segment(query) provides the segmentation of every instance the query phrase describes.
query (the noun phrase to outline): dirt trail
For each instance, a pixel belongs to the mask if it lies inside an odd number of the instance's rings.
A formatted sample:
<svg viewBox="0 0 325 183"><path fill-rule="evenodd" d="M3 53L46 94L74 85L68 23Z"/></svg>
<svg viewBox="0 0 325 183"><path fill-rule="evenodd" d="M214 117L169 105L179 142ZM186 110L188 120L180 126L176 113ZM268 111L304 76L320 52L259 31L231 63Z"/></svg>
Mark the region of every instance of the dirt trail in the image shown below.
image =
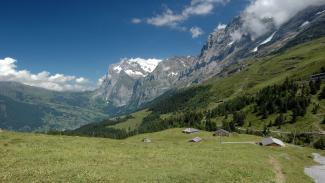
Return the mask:
<svg viewBox="0 0 325 183"><path fill-rule="evenodd" d="M282 171L282 168L280 164L277 159L276 159L272 156L270 156L270 162L273 167L276 174L276 183L285 183L285 177Z"/></svg>
<svg viewBox="0 0 325 183"><path fill-rule="evenodd" d="M320 164L318 165L306 168L305 169L305 173L311 177L313 178L316 183L324 183L325 181L325 157L324 157L317 153L313 153L315 163L316 162Z"/></svg>

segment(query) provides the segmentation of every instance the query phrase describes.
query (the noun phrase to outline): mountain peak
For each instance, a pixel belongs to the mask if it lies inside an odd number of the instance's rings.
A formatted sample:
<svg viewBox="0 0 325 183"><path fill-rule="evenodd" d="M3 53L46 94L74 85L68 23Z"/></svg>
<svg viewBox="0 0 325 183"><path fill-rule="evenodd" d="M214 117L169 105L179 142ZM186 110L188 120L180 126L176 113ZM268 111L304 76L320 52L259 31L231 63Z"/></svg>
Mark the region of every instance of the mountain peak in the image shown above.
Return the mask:
<svg viewBox="0 0 325 183"><path fill-rule="evenodd" d="M109 75L118 74L119 74L123 71L126 74L133 78L144 77L148 75L150 73L156 68L158 64L161 60L159 59L151 58L147 59L139 58L122 58L119 63L110 65L109 70Z"/></svg>

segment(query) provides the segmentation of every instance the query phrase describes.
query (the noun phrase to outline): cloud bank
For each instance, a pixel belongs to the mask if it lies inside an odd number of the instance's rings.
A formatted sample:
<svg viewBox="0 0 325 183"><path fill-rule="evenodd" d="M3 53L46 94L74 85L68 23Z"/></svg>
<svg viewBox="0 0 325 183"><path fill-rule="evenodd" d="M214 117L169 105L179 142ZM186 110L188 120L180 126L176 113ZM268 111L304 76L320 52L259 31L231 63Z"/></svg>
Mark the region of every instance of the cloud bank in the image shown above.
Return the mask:
<svg viewBox="0 0 325 183"><path fill-rule="evenodd" d="M147 18L146 21L149 24L156 26L168 26L173 27L177 26L181 23L188 19L192 16L199 16L206 15L212 13L213 9L215 8L216 4L224 4L230 1L231 0L192 0L190 4L191 5L186 6L180 13L174 13L171 9L167 8L166 9L163 13L150 18Z"/></svg>
<svg viewBox="0 0 325 183"><path fill-rule="evenodd" d="M190 32L193 38L195 38L201 35L202 35L203 31L200 29L201 30L200 34L197 30L199 29L193 29L197 26L195 26L190 29L181 25L184 21L188 20L190 17L195 16L201 16L206 15L212 13L213 9L219 4L225 4L229 2L231 0L192 0L190 4L189 5L184 7L180 12L176 13L172 10L170 8L166 8L161 14L155 15L155 16L143 19L133 18L131 21L132 23L137 24L143 22L147 23L147 24L159 27L170 27L170 28L182 31L186 31ZM197 33L199 34L193 34L193 30Z"/></svg>
<svg viewBox="0 0 325 183"><path fill-rule="evenodd" d="M25 70L17 70L17 64L16 66L17 61L12 58L8 57L0 60L0 81L10 81L19 82L27 85L39 87L51 90L60 91L80 91L91 90L95 88L88 79L82 77L70 76L59 74L52 75L46 71L39 72L41 73L34 74L29 71Z"/></svg>
<svg viewBox="0 0 325 183"><path fill-rule="evenodd" d="M252 0L250 4L244 11L242 16L244 22L243 27L244 31L250 33L254 37L258 37L264 34L269 30L269 26L274 26L279 27L288 21L300 11L310 6L317 6L325 4L325 0ZM272 20L272 25L270 25L270 22L266 20Z"/></svg>

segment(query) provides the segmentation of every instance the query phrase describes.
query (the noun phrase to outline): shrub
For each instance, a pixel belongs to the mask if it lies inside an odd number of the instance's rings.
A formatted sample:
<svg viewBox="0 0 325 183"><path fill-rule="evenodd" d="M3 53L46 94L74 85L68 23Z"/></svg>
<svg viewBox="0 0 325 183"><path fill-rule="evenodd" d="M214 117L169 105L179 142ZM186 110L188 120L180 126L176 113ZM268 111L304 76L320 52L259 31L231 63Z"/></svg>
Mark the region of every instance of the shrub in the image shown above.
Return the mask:
<svg viewBox="0 0 325 183"><path fill-rule="evenodd" d="M325 137L322 137L316 141L313 145L314 145L314 148L319 149L325 150Z"/></svg>
<svg viewBox="0 0 325 183"><path fill-rule="evenodd" d="M325 87L323 87L321 92L320 93L318 97L320 100L325 99Z"/></svg>

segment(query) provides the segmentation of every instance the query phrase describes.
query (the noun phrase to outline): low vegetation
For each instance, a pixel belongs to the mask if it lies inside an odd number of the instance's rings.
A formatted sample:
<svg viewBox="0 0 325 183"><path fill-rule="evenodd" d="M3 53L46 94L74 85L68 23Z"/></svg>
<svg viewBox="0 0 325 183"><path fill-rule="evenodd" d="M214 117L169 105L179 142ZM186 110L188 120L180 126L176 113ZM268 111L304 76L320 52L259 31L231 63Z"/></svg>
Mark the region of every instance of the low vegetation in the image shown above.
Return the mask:
<svg viewBox="0 0 325 183"><path fill-rule="evenodd" d="M87 182L214 182L278 182L280 177L289 183L304 182L313 182L304 172L304 167L314 164L310 154L315 151L314 149L289 146L285 148L269 147L263 147L253 144L220 144L220 137L213 137L212 133L203 131L198 134L189 135L181 133L181 129L170 129L165 131L144 134L131 137L124 140L118 140L103 138L56 136L7 132L0 133L0 182L74 182L78 183ZM229 137L222 137L221 142L259 142L260 137L248 135L237 135ZM203 141L199 143L191 143L187 141L196 136L202 137ZM145 137L151 140L151 143L143 143L142 141Z"/></svg>
<svg viewBox="0 0 325 183"><path fill-rule="evenodd" d="M146 109L118 119L109 123L104 122L93 125L88 125L76 130L63 133L70 135L123 138L137 134L155 132L170 128L187 127L193 127L204 130L211 131L221 128L231 131L260 135L271 134L289 142L301 145L313 145L322 136L318 132L324 130L325 104L323 95L325 88L320 79L310 80L311 75L323 72L325 64L325 54L320 50L325 49L324 43L325 37L317 40L297 46L286 51L265 57L248 60L239 65L243 69L239 72L231 73L226 77L213 79L202 85L192 87L188 89L174 90L168 92L145 106ZM225 72L230 69L225 68Z"/></svg>

